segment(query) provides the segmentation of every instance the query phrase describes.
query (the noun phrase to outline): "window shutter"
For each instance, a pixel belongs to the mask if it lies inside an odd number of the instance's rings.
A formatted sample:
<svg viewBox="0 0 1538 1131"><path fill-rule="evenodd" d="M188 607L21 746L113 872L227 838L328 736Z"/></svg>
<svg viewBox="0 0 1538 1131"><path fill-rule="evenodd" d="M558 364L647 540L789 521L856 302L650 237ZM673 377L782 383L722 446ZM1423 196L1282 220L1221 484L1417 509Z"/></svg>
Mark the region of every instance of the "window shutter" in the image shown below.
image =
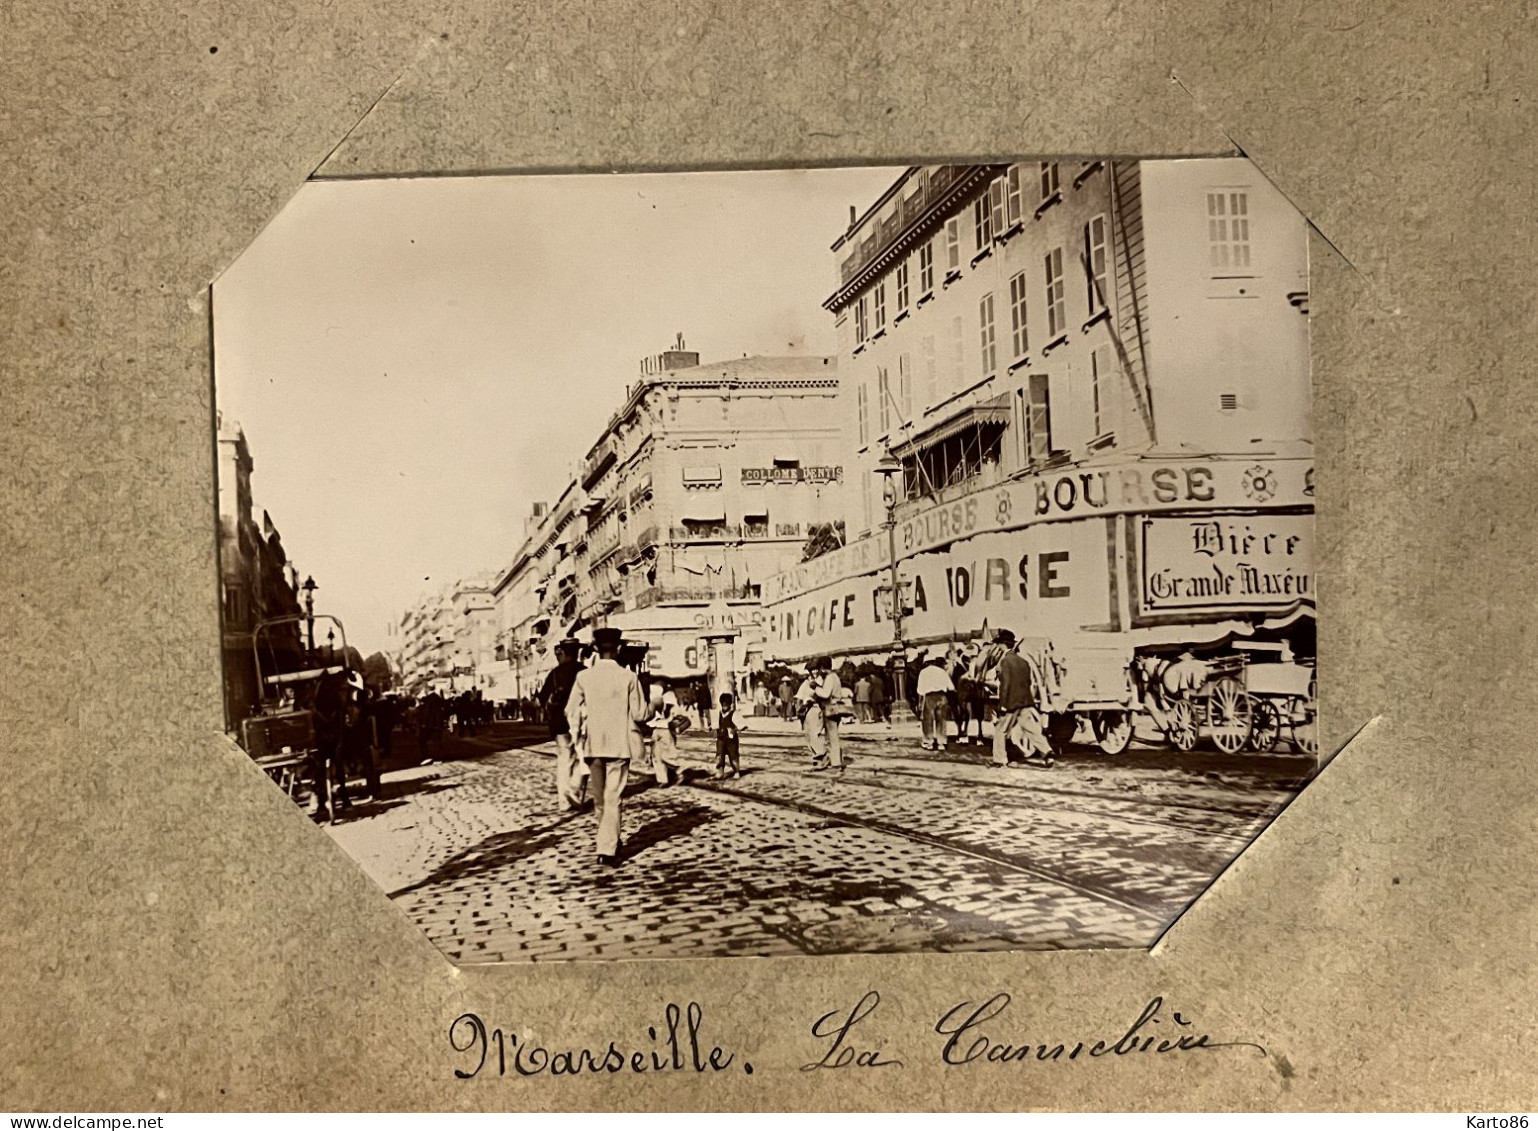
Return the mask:
<svg viewBox="0 0 1538 1131"><path fill-rule="evenodd" d="M1029 380L1030 394L1030 452L1032 463L1044 462L1052 452L1051 419L1049 397L1050 392L1048 374L1032 373Z"/></svg>

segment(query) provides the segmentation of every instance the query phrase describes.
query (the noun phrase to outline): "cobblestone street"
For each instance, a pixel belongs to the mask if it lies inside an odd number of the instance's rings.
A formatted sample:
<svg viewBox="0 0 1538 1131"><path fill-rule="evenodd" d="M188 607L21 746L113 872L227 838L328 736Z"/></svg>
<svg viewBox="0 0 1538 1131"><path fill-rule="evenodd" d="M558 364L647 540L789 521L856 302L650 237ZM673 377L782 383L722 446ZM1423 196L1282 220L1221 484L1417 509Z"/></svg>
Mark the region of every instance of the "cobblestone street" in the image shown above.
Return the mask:
<svg viewBox="0 0 1538 1131"><path fill-rule="evenodd" d="M501 722L475 738L452 739L442 762L385 774L387 801L362 807L328 830L444 952L461 963L707 956L1148 946L1293 796L1314 767L1309 757L1181 754L1136 743L1119 757L1077 747L1050 769L995 769L979 744L921 753L916 740L871 726L845 740L846 772L812 773L801 740L786 728L743 732L741 778L714 782L712 736L691 732L681 742L684 782L658 788L641 762L634 766L625 802L623 864L604 870L595 865L593 812L563 813L555 803L553 746L538 727Z"/></svg>

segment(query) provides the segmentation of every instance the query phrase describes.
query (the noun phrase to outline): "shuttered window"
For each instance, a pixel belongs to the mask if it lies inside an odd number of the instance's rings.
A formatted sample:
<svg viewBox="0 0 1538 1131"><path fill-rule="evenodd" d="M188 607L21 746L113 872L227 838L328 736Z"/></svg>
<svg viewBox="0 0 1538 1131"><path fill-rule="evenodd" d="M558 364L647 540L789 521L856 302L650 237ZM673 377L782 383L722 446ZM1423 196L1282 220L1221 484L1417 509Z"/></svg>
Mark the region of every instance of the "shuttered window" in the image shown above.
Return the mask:
<svg viewBox="0 0 1538 1131"><path fill-rule="evenodd" d="M982 374L985 376L994 372L997 366L996 351L996 337L994 315L994 300L991 292L983 297L979 304Z"/></svg>
<svg viewBox="0 0 1538 1131"><path fill-rule="evenodd" d="M1010 166L1006 180L1005 197L1005 212L1006 228L1020 222L1022 217L1023 174L1021 165Z"/></svg>
<svg viewBox="0 0 1538 1131"><path fill-rule="evenodd" d="M1027 283L1024 271L1015 274L1010 281L1010 302L1012 345L1013 357L1018 359L1026 354L1029 348L1027 325Z"/></svg>
<svg viewBox="0 0 1538 1131"><path fill-rule="evenodd" d="M1051 422L1049 397L1050 393L1048 375L1032 373L1029 379L1028 461L1031 466L1039 466L1051 456Z"/></svg>
<svg viewBox="0 0 1538 1131"><path fill-rule="evenodd" d="M1084 226L1084 250L1087 278L1087 308L1092 316L1105 308L1108 296L1106 222L1105 215L1096 215Z"/></svg>
<svg viewBox="0 0 1538 1131"><path fill-rule="evenodd" d="M1063 272L1063 257L1061 248L1055 248L1044 257L1046 286L1045 291L1049 338L1055 338L1066 331L1067 323L1065 304L1065 286Z"/></svg>
<svg viewBox="0 0 1538 1131"><path fill-rule="evenodd" d="M1210 263L1215 270L1248 269L1251 265L1250 231L1246 192L1236 191L1207 193L1207 204Z"/></svg>

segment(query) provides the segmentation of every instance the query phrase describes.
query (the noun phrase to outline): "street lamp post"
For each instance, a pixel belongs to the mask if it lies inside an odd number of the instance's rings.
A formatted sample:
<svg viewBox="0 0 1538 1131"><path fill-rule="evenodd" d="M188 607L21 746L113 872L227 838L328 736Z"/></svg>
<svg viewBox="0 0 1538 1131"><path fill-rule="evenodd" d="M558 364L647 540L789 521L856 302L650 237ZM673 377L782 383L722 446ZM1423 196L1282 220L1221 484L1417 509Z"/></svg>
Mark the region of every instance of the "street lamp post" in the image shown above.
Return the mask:
<svg viewBox="0 0 1538 1131"><path fill-rule="evenodd" d="M314 637L314 615L313 611L314 599L313 594L317 587L312 576L307 576L301 588L305 596L305 609L307 630L306 643L307 654L313 657L315 648Z"/></svg>
<svg viewBox="0 0 1538 1131"><path fill-rule="evenodd" d="M889 581L891 601L891 618L893 626L893 658L892 665L894 682L891 713L892 721L905 723L913 720L908 701L906 671L906 651L903 635L903 605L898 573L898 564L895 545L895 513L899 495L894 478L902 473L902 465L888 450L877 464L874 470L883 480L882 498L886 508L886 525L889 553Z"/></svg>

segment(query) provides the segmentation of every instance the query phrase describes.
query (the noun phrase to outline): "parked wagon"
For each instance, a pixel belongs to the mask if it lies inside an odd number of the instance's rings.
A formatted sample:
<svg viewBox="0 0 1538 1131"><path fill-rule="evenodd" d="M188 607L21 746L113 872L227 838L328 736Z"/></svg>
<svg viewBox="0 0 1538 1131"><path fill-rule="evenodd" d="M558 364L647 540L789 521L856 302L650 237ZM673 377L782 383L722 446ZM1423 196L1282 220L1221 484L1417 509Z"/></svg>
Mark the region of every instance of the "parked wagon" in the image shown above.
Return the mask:
<svg viewBox="0 0 1538 1131"><path fill-rule="evenodd" d="M334 796L340 770L334 751L321 750L317 730L317 710L325 711L323 688L330 688L345 680L345 664L310 654L304 666L285 671L275 649L262 647L277 629L306 619L295 615L261 621L252 633L260 698L254 713L240 722L239 743L262 770L297 803L307 794L328 818L334 815ZM336 618L318 614L313 619L332 622L342 639L342 648L334 656L345 656L345 630ZM330 714L344 701L338 698Z"/></svg>
<svg viewBox="0 0 1538 1131"><path fill-rule="evenodd" d="M1204 736L1222 753L1269 752L1285 737L1300 754L1316 755L1316 688L1313 664L1286 659L1257 663L1240 650L1202 659L1187 652L1174 659L1153 655L1136 656L1128 647L1105 645L1071 645L1058 651L1049 643L1027 642L1021 649L1037 669L1048 739L1057 750L1076 740L1092 743L1108 754L1121 754L1130 745L1138 722L1145 720L1178 751L1192 751ZM1254 643L1239 649L1263 650L1268 646Z"/></svg>
<svg viewBox="0 0 1538 1131"><path fill-rule="evenodd" d="M1316 722L1316 687L1313 665L1284 658L1273 662L1253 662L1242 650L1206 659L1198 659L1187 653L1173 663L1163 661L1143 662L1144 706L1173 747L1181 751L1193 750L1203 735L1222 753L1235 754L1247 749L1259 753L1271 752L1284 733L1298 753L1317 755Z"/></svg>

